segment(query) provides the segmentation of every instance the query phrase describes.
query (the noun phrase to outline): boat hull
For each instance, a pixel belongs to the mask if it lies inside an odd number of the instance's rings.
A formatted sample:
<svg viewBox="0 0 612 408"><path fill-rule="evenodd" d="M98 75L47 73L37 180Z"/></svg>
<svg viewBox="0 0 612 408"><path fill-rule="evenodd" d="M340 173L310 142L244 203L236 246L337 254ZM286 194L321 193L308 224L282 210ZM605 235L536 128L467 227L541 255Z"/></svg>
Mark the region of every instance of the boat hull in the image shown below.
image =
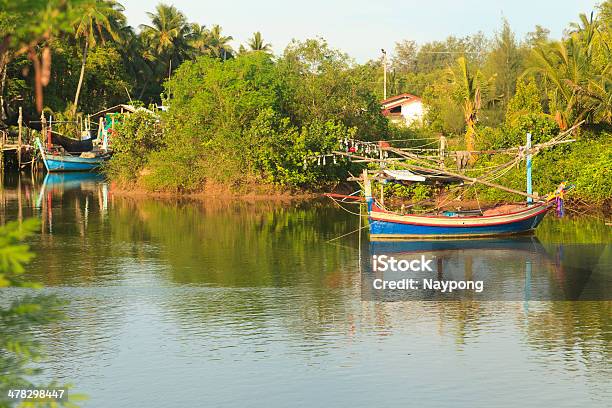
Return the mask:
<svg viewBox="0 0 612 408"><path fill-rule="evenodd" d="M489 216L463 217L430 216L410 215L400 215L382 210L375 204L371 206L369 221L370 221L370 236L371 240L401 239L438 238L461 237L465 238L497 236L527 233L534 230L540 223L553 204L547 203L533 205L521 211L508 214Z"/></svg>
<svg viewBox="0 0 612 408"><path fill-rule="evenodd" d="M44 159L46 168L50 172L88 171L91 171L99 169L106 159L105 157L85 158L72 156L49 155L48 153Z"/></svg>

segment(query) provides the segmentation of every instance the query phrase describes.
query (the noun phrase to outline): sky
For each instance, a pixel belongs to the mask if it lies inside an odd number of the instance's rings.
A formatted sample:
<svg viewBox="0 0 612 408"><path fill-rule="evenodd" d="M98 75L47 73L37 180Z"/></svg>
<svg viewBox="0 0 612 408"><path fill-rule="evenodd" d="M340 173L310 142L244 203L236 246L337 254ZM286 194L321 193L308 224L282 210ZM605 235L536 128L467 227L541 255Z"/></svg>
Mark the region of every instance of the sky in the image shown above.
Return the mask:
<svg viewBox="0 0 612 408"><path fill-rule="evenodd" d="M559 38L571 21L577 21L579 12L590 13L599 1L595 0L405 0L302 0L298 1L282 0L165 0L185 13L189 22L197 22L210 27L215 24L221 25L224 35L231 35L234 39L232 46L236 49L257 31L261 32L264 40L272 44L275 53L279 54L292 39L302 40L322 36L330 45L347 53L359 63L381 57L381 47L391 52L395 43L405 39L414 40L418 43L445 39L448 35L465 36L481 31L491 38L501 26L502 18L507 18L518 39L522 38L538 24L550 30L552 38ZM148 0L119 0L125 7L129 24L136 27L149 21L146 11L153 11L157 2Z"/></svg>

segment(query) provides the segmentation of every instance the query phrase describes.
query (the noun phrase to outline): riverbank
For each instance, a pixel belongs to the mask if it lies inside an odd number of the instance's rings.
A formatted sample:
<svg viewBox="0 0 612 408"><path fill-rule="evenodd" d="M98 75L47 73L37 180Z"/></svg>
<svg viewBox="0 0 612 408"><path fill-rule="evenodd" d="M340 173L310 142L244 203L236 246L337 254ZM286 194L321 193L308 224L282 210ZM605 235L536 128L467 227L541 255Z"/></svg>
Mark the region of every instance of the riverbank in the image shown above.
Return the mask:
<svg viewBox="0 0 612 408"><path fill-rule="evenodd" d="M153 198L167 200L187 199L200 201L207 200L221 201L226 200L239 200L245 202L258 202L267 201L283 203L314 200L323 198L325 192L333 192L347 195L355 192L358 186L347 182L330 185L328 190L315 191L306 189L284 188L272 185L258 184L251 184L243 187L238 190L216 183L206 183L202 189L190 192L173 192L151 191L135 184L130 184L111 182L109 192L116 196L140 199ZM436 208L442 211L473 210L484 209L500 206L513 205L524 202L519 198L515 200L480 200L473 198L462 199L458 200L445 191L426 200L414 200L403 197L385 196L385 204L389 209L407 213L412 212L418 213L427 208ZM582 199L568 197L565 201L565 210L571 215L595 215L608 218L612 215L612 207L608 201L600 204L586 202Z"/></svg>
<svg viewBox="0 0 612 408"><path fill-rule="evenodd" d="M114 182L110 182L110 192L117 196L139 198L182 199L209 200L207 199L226 200L261 201L271 201L286 202L302 200L309 200L321 197L321 193L304 190L291 189L281 190L278 186L252 184L243 187L237 190L231 188L217 183L206 183L201 189L186 192L176 191L172 192L168 191L151 191L134 183L130 184Z"/></svg>

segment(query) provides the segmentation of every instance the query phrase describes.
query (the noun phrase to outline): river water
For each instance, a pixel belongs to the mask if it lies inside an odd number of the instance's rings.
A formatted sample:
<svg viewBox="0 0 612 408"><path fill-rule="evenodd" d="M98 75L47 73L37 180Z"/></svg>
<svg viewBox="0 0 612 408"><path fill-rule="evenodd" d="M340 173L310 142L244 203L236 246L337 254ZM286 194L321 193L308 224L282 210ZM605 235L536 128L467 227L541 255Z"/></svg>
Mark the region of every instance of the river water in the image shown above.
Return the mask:
<svg viewBox="0 0 612 408"><path fill-rule="evenodd" d="M6 177L0 214L3 222L35 216L42 220L39 234L30 241L37 256L28 268L28 277L44 283L46 292L55 293L66 300L66 319L37 334L47 349L42 382L52 379L73 384L73 391L89 395L84 407L409 407L603 407L612 405L612 301L539 301L531 295L509 301L370 301L362 291L362 267L371 247L364 232L327 242L360 227L358 218L324 201L290 203L166 200L120 197L111 193L109 185L94 176L58 175L46 180ZM536 233L538 252L529 259L555 259L565 244L597 249L598 260L593 279L581 283L598 300L610 295L610 227L595 217L557 219L549 215ZM524 287L526 278L523 266L522 251L505 246L452 253L462 262L482 265L499 279L498 284ZM533 277L533 281L555 286L566 276L558 264L554 270Z"/></svg>

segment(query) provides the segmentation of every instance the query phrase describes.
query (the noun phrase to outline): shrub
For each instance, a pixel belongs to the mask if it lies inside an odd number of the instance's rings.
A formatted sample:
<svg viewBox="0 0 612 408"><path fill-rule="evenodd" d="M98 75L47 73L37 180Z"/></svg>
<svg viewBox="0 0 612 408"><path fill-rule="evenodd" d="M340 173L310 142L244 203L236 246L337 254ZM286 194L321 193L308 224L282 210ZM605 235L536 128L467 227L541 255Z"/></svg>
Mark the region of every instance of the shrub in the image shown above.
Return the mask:
<svg viewBox="0 0 612 408"><path fill-rule="evenodd" d="M106 168L107 173L117 179L124 181L133 180L146 164L151 153L159 151L165 144L157 115L150 111L144 109L140 109L130 115L124 116L117 124L115 128L115 132L110 138L113 151L113 156Z"/></svg>

